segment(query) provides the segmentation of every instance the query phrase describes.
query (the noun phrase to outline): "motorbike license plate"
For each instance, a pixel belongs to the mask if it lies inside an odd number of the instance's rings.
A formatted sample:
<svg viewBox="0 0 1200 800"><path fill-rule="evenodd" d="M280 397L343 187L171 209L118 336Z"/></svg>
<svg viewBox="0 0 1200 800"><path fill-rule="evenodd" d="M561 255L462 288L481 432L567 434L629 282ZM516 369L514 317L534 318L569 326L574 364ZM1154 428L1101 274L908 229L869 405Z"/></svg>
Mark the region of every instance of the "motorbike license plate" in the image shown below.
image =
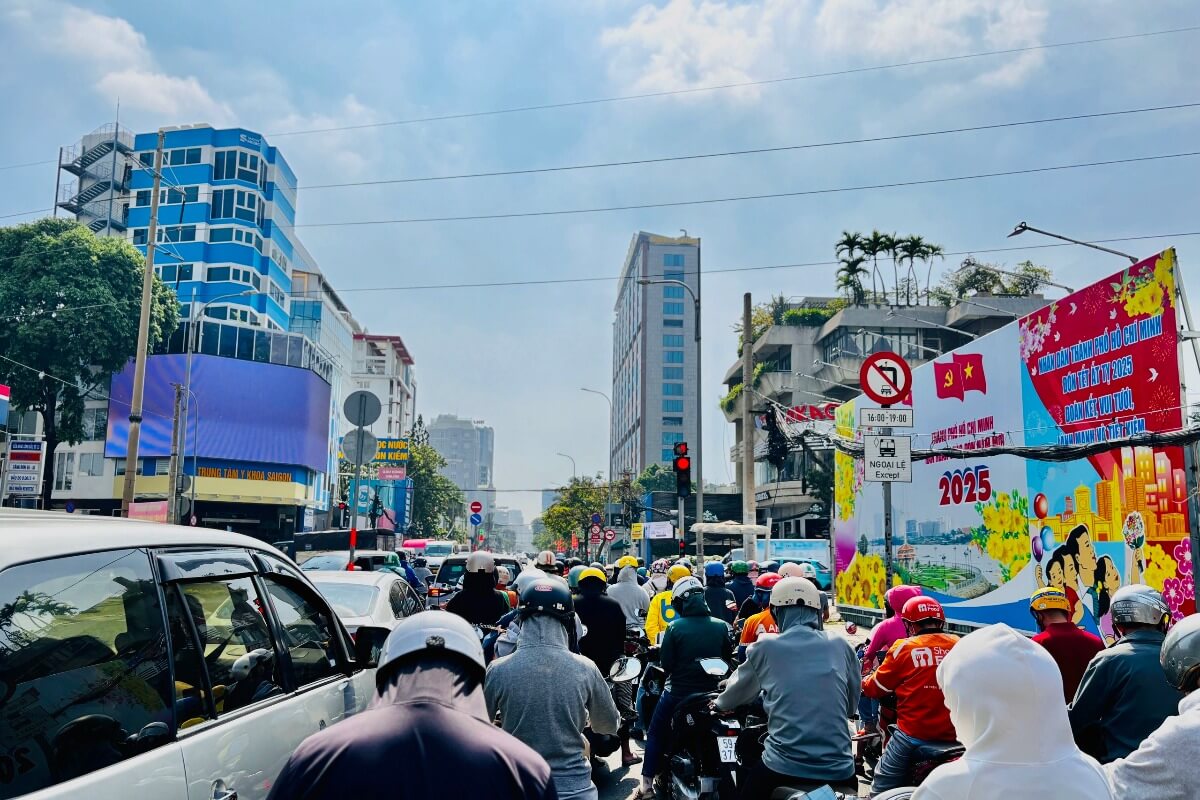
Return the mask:
<svg viewBox="0 0 1200 800"><path fill-rule="evenodd" d="M718 736L717 739L720 761L723 763L736 763L736 750L737 736Z"/></svg>

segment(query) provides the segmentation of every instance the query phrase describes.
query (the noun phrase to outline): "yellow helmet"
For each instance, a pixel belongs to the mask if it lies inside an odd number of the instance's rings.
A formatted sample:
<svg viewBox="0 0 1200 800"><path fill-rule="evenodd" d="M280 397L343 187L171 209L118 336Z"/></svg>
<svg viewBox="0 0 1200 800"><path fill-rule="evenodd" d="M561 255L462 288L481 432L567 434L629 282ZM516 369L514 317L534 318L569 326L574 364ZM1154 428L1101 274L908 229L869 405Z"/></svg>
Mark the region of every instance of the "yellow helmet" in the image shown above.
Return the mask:
<svg viewBox="0 0 1200 800"><path fill-rule="evenodd" d="M669 569L667 573L668 581L672 583L686 577L691 576L691 570L686 566L680 564L676 564Z"/></svg>
<svg viewBox="0 0 1200 800"><path fill-rule="evenodd" d="M635 557L626 555L622 557L616 562L616 566L618 569L622 569L626 567L637 567L637 560Z"/></svg>
<svg viewBox="0 0 1200 800"><path fill-rule="evenodd" d="M1033 593L1030 600L1030 613L1053 610L1058 610L1069 614L1072 610L1067 596L1062 590L1048 586Z"/></svg>
<svg viewBox="0 0 1200 800"><path fill-rule="evenodd" d="M576 580L577 583L589 578L597 578L607 584L606 574L601 570L593 567L588 567L580 572Z"/></svg>

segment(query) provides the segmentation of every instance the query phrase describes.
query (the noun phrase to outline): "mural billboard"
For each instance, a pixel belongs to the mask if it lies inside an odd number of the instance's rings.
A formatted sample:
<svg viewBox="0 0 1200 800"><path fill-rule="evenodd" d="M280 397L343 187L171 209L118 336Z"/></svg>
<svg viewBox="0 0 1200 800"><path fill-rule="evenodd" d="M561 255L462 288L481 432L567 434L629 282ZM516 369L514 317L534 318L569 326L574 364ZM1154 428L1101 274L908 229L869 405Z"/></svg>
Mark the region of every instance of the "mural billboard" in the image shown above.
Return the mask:
<svg viewBox="0 0 1200 800"><path fill-rule="evenodd" d="M1027 597L1040 585L1058 585L1071 597L1076 624L1112 639L1109 602L1119 586L1142 581L1162 591L1176 618L1195 611L1185 476L1182 448L1116 447L1084 459L1055 463L1007 455L965 459L934 458L914 463L912 484L893 484L894 583L918 584L945 604L949 619L970 623L1005 622L1019 629L1032 629ZM1174 250L1166 250L915 369L911 397L915 420L913 449L1100 443L1141 433L1179 430L1184 425L1177 340ZM884 589L882 484L864 482L862 461L836 453L834 533L840 603L881 609ZM861 439L856 409L875 405L862 396L836 410L836 425L840 436Z"/></svg>

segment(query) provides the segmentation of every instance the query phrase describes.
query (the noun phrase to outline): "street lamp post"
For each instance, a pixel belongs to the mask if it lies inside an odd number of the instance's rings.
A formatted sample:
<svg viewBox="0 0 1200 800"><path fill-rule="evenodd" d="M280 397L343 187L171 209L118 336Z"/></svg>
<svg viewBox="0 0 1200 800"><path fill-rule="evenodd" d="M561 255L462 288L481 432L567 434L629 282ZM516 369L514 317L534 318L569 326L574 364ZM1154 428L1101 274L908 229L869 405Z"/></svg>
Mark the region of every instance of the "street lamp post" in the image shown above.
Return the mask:
<svg viewBox="0 0 1200 800"><path fill-rule="evenodd" d="M1012 232L1008 234L1006 238L1011 238L1019 235L1027 231L1038 233L1053 238L1104 252L1126 258L1134 265L1139 261L1136 257L1126 253L1091 243L1075 239L1058 234L1033 227L1022 221L1015 226ZM1070 292L1070 288L1048 281L1039 281L1039 282L1065 289ZM989 270L998 272L1000 271L988 266Z"/></svg>
<svg viewBox="0 0 1200 800"><path fill-rule="evenodd" d="M609 434L608 441L609 457L607 474L605 504L603 516L606 528L609 522L609 507L611 504L611 485L613 477L611 443L612 445L612 418L613 410L611 398L605 393L597 390L581 387L581 391L598 395L604 398L608 404L610 413L609 416ZM597 556L605 545L601 544L597 552Z"/></svg>
<svg viewBox="0 0 1200 800"><path fill-rule="evenodd" d="M575 459L571 456L561 452L556 454L569 460L572 464L573 476L573 480L577 479L577 472Z"/></svg>
<svg viewBox="0 0 1200 800"><path fill-rule="evenodd" d="M697 438L694 456L696 463L697 486L695 519L699 523L704 523L704 479L702 455L703 451L702 433L703 399L701 336L701 299L697 292L684 281L669 279L643 279L638 280L639 285L677 285L683 287L692 298L694 307L694 339L697 351L696 364L696 420ZM696 535L696 548L697 562L702 565L704 560L704 551L703 534L698 531ZM682 535L686 536L685 520L679 519Z"/></svg>

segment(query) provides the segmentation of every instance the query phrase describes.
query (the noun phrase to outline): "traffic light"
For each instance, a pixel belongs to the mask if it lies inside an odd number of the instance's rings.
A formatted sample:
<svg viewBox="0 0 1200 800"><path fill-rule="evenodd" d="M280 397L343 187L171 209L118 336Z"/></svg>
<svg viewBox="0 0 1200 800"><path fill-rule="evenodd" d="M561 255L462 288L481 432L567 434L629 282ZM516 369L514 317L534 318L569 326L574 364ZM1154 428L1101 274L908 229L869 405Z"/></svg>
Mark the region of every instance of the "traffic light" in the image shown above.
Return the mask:
<svg viewBox="0 0 1200 800"><path fill-rule="evenodd" d="M682 537L679 541L679 550L680 556L686 555L686 542Z"/></svg>
<svg viewBox="0 0 1200 800"><path fill-rule="evenodd" d="M345 501L338 502L338 511L339 515L338 520L338 527L347 527L349 520L348 511L348 507Z"/></svg>
<svg viewBox="0 0 1200 800"><path fill-rule="evenodd" d="M691 463L687 442L679 442L674 445L673 467L676 478L677 496L682 498L691 495L691 486L690 467Z"/></svg>

